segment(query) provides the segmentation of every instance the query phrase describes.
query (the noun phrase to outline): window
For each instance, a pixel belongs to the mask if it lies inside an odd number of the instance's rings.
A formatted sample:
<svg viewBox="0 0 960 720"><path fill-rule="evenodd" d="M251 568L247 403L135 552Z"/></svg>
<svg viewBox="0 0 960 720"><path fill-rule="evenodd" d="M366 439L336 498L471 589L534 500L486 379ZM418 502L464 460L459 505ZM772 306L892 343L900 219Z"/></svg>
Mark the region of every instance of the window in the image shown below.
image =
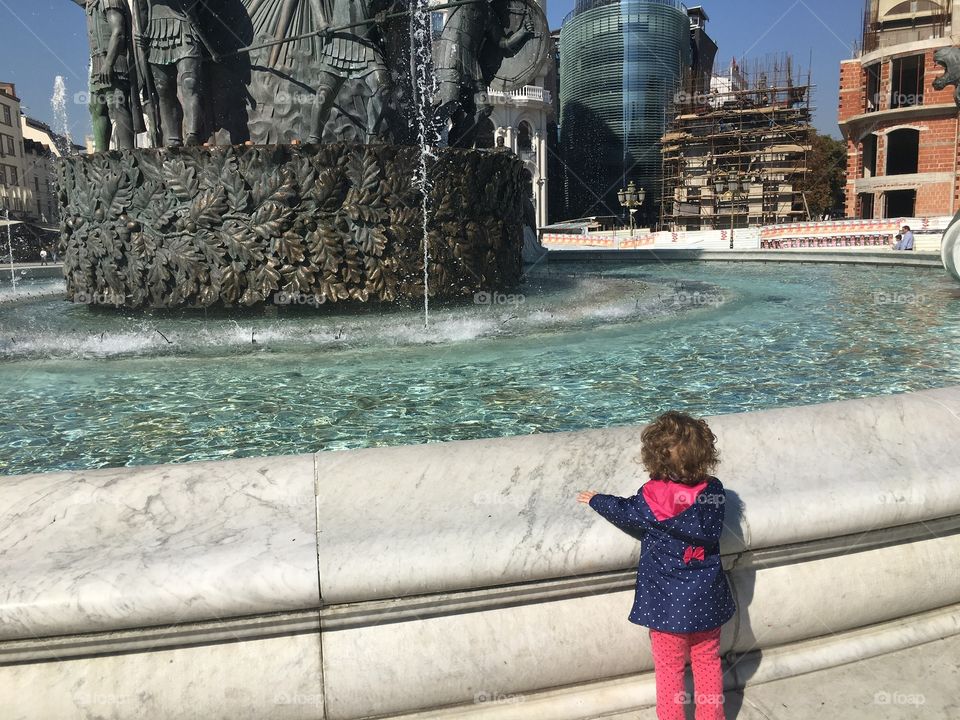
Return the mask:
<svg viewBox="0 0 960 720"><path fill-rule="evenodd" d="M890 109L923 105L924 79L924 64L925 56L921 55L895 59L892 63L891 74L891 94Z"/></svg>
<svg viewBox="0 0 960 720"><path fill-rule="evenodd" d="M440 39L446 20L445 13L441 12L432 12L430 17L431 23L431 34L433 42Z"/></svg>
<svg viewBox="0 0 960 720"><path fill-rule="evenodd" d="M39 178L35 176L34 177L34 188L36 192L40 192L39 182Z"/></svg>
<svg viewBox="0 0 960 720"><path fill-rule="evenodd" d="M915 208L916 198L916 190L899 190L886 192L886 203L885 218L913 217Z"/></svg>
<svg viewBox="0 0 960 720"><path fill-rule="evenodd" d="M914 129L906 128L887 133L887 168L886 175L894 175L913 174L918 172L919 160L919 148L920 132Z"/></svg>
<svg viewBox="0 0 960 720"><path fill-rule="evenodd" d="M943 12L942 3L931 0L905 0L898 2L895 0L885 0L881 6L883 17L898 15L922 13L932 13Z"/></svg>
<svg viewBox="0 0 960 720"><path fill-rule="evenodd" d="M0 164L0 186L6 186L6 171L5 173L6 166Z"/></svg>
<svg viewBox="0 0 960 720"><path fill-rule="evenodd" d="M858 200L860 208L859 215L860 219L874 219L874 206L875 196L871 193L862 193L858 196Z"/></svg>
<svg viewBox="0 0 960 720"><path fill-rule="evenodd" d="M7 152L12 156L16 156L15 147L15 142L13 136L6 136L7 148Z"/></svg>
<svg viewBox="0 0 960 720"><path fill-rule="evenodd" d="M9 126L12 126L12 121L11 110L9 106L5 104L0 104L0 108L2 108L2 117L0 117L0 121Z"/></svg>
<svg viewBox="0 0 960 720"><path fill-rule="evenodd" d="M863 178L875 177L876 173L877 151L878 145L876 135L870 134L865 137L862 142L863 172Z"/></svg>
<svg viewBox="0 0 960 720"><path fill-rule="evenodd" d="M12 186L17 186L19 183L18 172L17 168L8 165L9 184Z"/></svg>
<svg viewBox="0 0 960 720"><path fill-rule="evenodd" d="M877 63L866 68L866 112L873 112L879 110L881 102L880 93L881 65Z"/></svg>
<svg viewBox="0 0 960 720"><path fill-rule="evenodd" d="M533 148L531 135L532 135L530 124L524 121L519 124L517 134L517 148L519 152L532 152Z"/></svg>

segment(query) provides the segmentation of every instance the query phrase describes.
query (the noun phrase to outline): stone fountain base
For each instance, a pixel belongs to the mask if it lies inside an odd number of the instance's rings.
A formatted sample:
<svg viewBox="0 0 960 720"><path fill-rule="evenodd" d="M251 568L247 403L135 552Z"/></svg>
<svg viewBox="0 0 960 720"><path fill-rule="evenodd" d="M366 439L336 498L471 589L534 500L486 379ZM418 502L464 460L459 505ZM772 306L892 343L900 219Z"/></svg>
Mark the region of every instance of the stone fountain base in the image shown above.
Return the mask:
<svg viewBox="0 0 960 720"><path fill-rule="evenodd" d="M406 146L333 144L223 147L120 151L64 158L60 168L61 245L68 297L75 302L142 308L318 304L338 302L386 302L424 297L422 195L415 180L421 161L420 148ZM505 290L518 284L522 270L524 187L521 162L511 154L443 148L429 163L428 284L430 297L449 300L484 290Z"/></svg>

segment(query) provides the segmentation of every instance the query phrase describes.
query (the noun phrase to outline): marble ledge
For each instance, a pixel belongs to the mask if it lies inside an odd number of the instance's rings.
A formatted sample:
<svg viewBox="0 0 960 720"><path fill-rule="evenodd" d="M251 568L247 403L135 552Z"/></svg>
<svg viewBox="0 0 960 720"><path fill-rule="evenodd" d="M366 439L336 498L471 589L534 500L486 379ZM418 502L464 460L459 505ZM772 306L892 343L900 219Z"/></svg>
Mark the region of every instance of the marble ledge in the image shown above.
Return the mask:
<svg viewBox="0 0 960 720"><path fill-rule="evenodd" d="M573 500L577 490L589 488L625 495L634 493L644 479L637 461L640 427L219 462L7 477L0 485L0 641L253 616L358 602L509 586L628 569L636 562L637 545ZM960 442L960 387L911 394L711 418L724 459L719 475L729 489L724 554L775 548L960 515L960 490L956 485L955 454Z"/></svg>
<svg viewBox="0 0 960 720"><path fill-rule="evenodd" d="M0 640L46 637L235 617L319 607L313 455L4 477L0 485L0 577Z"/></svg>
<svg viewBox="0 0 960 720"><path fill-rule="evenodd" d="M627 428L326 453L317 455L319 552L321 590L325 603L337 604L532 582L625 569L636 563L638 546L573 499L581 488L631 496L645 479L637 459L640 428ZM909 394L711 418L724 461L718 473L728 489L727 517L722 549L725 554L790 545L960 515L960 491L956 483L956 449L960 444L960 387Z"/></svg>

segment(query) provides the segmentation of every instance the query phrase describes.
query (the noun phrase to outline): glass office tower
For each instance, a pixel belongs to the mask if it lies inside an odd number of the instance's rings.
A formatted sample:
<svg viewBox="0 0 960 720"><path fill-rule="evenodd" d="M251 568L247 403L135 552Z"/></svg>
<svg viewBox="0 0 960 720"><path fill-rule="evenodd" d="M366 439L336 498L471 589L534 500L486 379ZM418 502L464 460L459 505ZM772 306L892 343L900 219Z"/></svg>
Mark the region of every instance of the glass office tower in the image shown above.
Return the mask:
<svg viewBox="0 0 960 720"><path fill-rule="evenodd" d="M660 140L666 128L668 107L681 86L683 72L691 63L690 22L684 5L678 0L577 0L575 8L564 21L560 37L560 114L561 153L565 167L564 192L567 217L622 215L616 192L631 180L647 191L647 202L636 218L644 224L655 223L661 165Z"/></svg>

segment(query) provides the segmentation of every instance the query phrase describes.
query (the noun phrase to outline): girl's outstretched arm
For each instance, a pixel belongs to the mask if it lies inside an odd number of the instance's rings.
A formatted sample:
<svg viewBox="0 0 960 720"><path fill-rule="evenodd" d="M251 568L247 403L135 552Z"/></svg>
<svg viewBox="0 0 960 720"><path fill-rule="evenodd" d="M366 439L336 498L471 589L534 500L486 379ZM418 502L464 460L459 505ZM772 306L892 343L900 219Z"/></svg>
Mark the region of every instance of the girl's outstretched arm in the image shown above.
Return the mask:
<svg viewBox="0 0 960 720"><path fill-rule="evenodd" d="M643 539L648 526L643 516L640 506L643 501L640 494L627 498L610 495L600 494L593 491L585 491L578 494L577 500L587 504L612 524L637 539Z"/></svg>

